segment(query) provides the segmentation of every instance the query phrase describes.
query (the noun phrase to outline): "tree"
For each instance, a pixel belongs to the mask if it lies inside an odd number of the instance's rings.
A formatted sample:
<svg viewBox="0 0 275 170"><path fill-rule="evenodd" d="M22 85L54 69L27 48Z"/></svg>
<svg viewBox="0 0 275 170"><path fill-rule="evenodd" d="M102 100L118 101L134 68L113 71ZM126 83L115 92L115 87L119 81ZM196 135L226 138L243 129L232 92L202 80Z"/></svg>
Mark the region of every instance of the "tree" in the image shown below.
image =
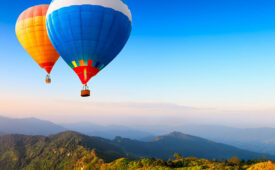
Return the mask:
<svg viewBox="0 0 275 170"><path fill-rule="evenodd" d="M230 163L234 165L239 165L240 164L240 160L235 156L236 157L232 157L231 160L229 157L228 162L229 163Z"/></svg>
<svg viewBox="0 0 275 170"><path fill-rule="evenodd" d="M243 158L241 161L241 164L245 164L246 162Z"/></svg>
<svg viewBox="0 0 275 170"><path fill-rule="evenodd" d="M181 160L182 159L182 155L178 153L176 153L173 155L176 159L177 160Z"/></svg>
<svg viewBox="0 0 275 170"><path fill-rule="evenodd" d="M171 158L169 158L167 162L167 166L169 167L173 167L173 162Z"/></svg>
<svg viewBox="0 0 275 170"><path fill-rule="evenodd" d="M143 166L142 162L139 160L137 163L137 168L142 168Z"/></svg>
<svg viewBox="0 0 275 170"><path fill-rule="evenodd" d="M225 159L223 157L220 162L223 163L225 163Z"/></svg>
<svg viewBox="0 0 275 170"><path fill-rule="evenodd" d="M154 161L152 165L155 166L164 166L165 164L165 162L161 159L157 159L159 160Z"/></svg>

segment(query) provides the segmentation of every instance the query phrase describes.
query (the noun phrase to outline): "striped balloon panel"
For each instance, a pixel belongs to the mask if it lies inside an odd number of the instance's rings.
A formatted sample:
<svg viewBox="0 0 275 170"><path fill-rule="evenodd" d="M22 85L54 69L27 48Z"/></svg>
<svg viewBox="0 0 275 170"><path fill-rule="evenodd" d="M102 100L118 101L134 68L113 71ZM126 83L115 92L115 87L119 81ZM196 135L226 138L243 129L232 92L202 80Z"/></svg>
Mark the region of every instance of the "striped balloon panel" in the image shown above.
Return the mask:
<svg viewBox="0 0 275 170"><path fill-rule="evenodd" d="M51 72L52 68L58 59L59 55L53 46L47 34L46 23L46 15L49 5L40 5L38 6L32 7L24 11L19 17L17 21L15 31L16 31L16 35L19 41L24 48L37 63L49 73Z"/></svg>

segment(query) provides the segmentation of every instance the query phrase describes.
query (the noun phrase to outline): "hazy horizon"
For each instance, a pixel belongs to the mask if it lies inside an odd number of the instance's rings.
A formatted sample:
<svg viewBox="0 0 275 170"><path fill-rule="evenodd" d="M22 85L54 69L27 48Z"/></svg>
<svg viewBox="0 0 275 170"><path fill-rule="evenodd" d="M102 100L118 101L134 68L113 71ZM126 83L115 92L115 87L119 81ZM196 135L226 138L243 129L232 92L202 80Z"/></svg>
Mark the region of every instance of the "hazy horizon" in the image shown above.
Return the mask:
<svg viewBox="0 0 275 170"><path fill-rule="evenodd" d="M173 127L174 126L187 125L219 125L233 127L245 128L270 127L275 128L272 118L273 114L273 110L227 110L211 108L200 108L183 106L169 103L149 103L103 102L84 101L76 106L72 104L76 101L74 100L61 100L56 99L51 101L43 102L40 101L32 102L17 103L17 107L12 108L12 106L8 105L8 101L0 101L4 105L0 112L0 116L3 116L13 118L29 118L31 117L51 121L58 124L63 123L72 123L87 122L100 125L112 125L137 126L157 126L157 125Z"/></svg>

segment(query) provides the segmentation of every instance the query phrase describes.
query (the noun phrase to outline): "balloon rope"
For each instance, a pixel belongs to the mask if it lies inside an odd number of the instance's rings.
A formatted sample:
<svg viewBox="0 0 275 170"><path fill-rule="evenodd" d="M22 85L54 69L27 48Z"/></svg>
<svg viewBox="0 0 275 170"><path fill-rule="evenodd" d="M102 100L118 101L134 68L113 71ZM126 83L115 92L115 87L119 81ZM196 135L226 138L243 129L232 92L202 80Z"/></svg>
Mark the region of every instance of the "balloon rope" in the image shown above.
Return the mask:
<svg viewBox="0 0 275 170"><path fill-rule="evenodd" d="M86 83L84 86L83 84L83 90L89 90L89 88Z"/></svg>

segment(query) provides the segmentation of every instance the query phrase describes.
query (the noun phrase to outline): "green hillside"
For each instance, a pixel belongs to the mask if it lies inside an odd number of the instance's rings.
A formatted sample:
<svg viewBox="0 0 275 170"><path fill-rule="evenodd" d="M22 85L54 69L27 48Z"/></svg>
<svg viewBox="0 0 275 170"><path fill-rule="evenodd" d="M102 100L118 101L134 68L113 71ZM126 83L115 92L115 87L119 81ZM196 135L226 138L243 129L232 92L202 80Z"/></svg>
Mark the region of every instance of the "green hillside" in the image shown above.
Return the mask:
<svg viewBox="0 0 275 170"><path fill-rule="evenodd" d="M168 169L175 168L193 167L201 169L215 167L243 167L261 161L241 162L238 158L230 159L226 161L217 162L216 160L199 159L192 157L182 158L180 154L176 154L174 159L156 159L160 157L173 157L172 151L183 147L182 151L189 151L184 148L193 148L197 152L195 143L202 144L201 153L206 155L204 147L208 146L204 142L209 143L209 147L214 150L209 150L209 154L214 155L212 152L218 152L217 148L224 145L213 145L216 144L203 139L177 133L172 133L168 135L159 137L150 142L141 142L117 137L116 139L112 141L98 137L91 137L72 132L64 132L59 134L46 137L42 136L9 135L1 136L0 139L0 169L8 170L21 169L39 170L40 169L112 169L136 169L140 168L153 169L159 169L160 167ZM180 147L175 147L183 145L183 144L188 146ZM245 153L251 153L247 151L242 151ZM183 143L173 143L181 141ZM182 154L185 156L190 156L186 154Z"/></svg>
<svg viewBox="0 0 275 170"><path fill-rule="evenodd" d="M108 140L102 138L94 137L89 137L72 132L65 132L57 135L53 135L48 137L40 136L9 135L4 136L0 137L0 168L4 167L6 169L20 169L18 168L37 169L55 167L58 169L62 169L66 167L74 167L78 162L80 160L84 158L93 159L95 153L108 162L124 156L123 151L118 147L114 145ZM97 152L92 150L93 148L97 148Z"/></svg>

